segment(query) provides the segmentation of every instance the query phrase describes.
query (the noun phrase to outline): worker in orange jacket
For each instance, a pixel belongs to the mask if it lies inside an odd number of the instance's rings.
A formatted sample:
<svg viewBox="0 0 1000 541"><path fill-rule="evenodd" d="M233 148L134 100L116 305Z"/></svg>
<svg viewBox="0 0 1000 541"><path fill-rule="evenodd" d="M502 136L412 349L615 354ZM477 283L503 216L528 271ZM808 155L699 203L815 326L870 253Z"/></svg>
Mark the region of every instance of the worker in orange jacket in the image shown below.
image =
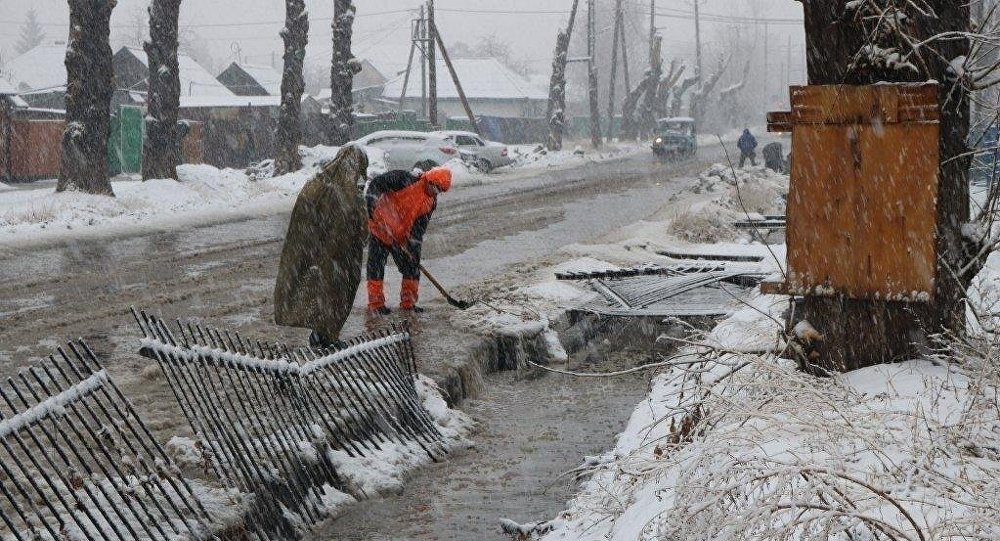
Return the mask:
<svg viewBox="0 0 1000 541"><path fill-rule="evenodd" d="M367 265L368 311L384 315L391 312L386 306L384 291L384 279L385 265L390 254L403 277L400 296L400 308L404 310L423 311L417 307L420 273L421 244L432 214L436 207L438 194L449 190L451 183L451 171L438 166L418 175L400 170L388 172L372 179L366 189L365 197L369 220L368 225L370 235Z"/></svg>

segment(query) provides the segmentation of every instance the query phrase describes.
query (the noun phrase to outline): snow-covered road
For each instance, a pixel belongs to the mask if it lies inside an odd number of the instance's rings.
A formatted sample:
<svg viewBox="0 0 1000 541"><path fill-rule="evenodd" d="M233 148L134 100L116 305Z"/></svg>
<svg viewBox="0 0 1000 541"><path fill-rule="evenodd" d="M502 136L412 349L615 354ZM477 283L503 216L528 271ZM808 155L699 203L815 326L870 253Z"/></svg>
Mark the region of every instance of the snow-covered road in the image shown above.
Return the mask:
<svg viewBox="0 0 1000 541"><path fill-rule="evenodd" d="M57 343L83 336L107 363L109 371L125 389L161 440L188 430L166 385L143 371L144 361L135 355L139 338L126 312L130 305L148 307L167 316L190 315L239 330L244 336L265 336L294 344L306 341L305 330L274 328L271 295L287 220L286 212L252 218L123 237L66 242L44 248L0 248L0 358L4 374L38 355L47 355ZM481 283L484 279L536 264L568 244L594 239L655 213L702 168L722 157L721 149L706 148L697 161L681 164L659 164L648 154L574 168L518 176L508 182L459 187L443 197L428 234L425 250L427 264L447 286ZM483 479L507 476L509 481L484 492L484 484L466 483L447 465L429 470L425 479L444 478L452 490L468 490L448 497L467 506L452 513L434 513L422 528L452 530L441 539L464 539L459 526L475 522L482 539L501 539L495 532L496 516L502 513L521 519L558 512L570 494L571 484L542 494L538 485L577 465L581 456L606 446L646 388L637 380L615 389L559 388L565 399L550 405L567 410L575 395L583 398L574 421L562 427L581 436L571 441L557 434L518 445L516 428L532 433L537 423L526 416L542 404L548 382L503 382L469 406L479 410L481 422L506 422L483 428L514 440L486 443L487 452L517 453L488 469L483 466L494 457L474 453L455 462ZM452 351L447 344L434 343L449 321L450 310L426 285L422 291L429 312L421 316L417 347L436 351L420 361L429 364ZM505 489L529 479L536 484L529 488L533 500L527 515L516 514L518 496ZM516 417L504 415L496 406L513 400L521 402ZM345 334L357 334L365 325L358 309ZM395 297L399 277L389 273L389 294ZM381 502L402 513L409 502ZM436 494L430 486L421 497L428 501ZM602 411L600 418L586 415L589 408Z"/></svg>

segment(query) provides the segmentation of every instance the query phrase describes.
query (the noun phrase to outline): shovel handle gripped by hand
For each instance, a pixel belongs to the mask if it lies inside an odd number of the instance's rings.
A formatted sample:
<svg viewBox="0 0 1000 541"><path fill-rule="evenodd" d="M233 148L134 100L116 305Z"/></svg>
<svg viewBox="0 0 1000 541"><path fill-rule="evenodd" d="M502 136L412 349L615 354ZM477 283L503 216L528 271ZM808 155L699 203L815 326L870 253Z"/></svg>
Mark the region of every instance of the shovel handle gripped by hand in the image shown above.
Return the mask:
<svg viewBox="0 0 1000 541"><path fill-rule="evenodd" d="M447 301L451 305L461 310L465 310L471 307L474 304L468 301L456 299L449 294L445 289L421 263L419 267L424 276L430 281L439 292Z"/></svg>

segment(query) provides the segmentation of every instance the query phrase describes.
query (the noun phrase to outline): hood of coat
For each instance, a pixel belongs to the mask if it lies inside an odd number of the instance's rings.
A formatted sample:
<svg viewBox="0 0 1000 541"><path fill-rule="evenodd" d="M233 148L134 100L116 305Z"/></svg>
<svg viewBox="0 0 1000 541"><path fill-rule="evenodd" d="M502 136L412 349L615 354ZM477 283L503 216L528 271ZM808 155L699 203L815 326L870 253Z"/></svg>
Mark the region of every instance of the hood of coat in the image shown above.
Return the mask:
<svg viewBox="0 0 1000 541"><path fill-rule="evenodd" d="M359 147L355 145L345 145L339 150L335 159L326 164L318 176L325 183L334 185L339 184L346 186L355 187L359 178L365 179L369 163L366 153Z"/></svg>

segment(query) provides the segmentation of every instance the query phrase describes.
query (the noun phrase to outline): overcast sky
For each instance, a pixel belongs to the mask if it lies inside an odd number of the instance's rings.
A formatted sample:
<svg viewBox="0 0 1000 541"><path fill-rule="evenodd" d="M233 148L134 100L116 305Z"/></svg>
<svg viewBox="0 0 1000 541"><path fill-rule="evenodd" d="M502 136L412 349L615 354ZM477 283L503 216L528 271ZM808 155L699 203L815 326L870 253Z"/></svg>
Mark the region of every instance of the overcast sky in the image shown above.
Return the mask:
<svg viewBox="0 0 1000 541"><path fill-rule="evenodd" d="M532 61L534 67L542 73L548 70L557 28L565 22L572 0L437 0L438 25L446 43L458 41L475 42L477 38L493 33L508 39L521 56ZM280 63L281 45L278 33L283 24L284 0L184 0L181 9L181 25L196 33L210 53L217 68L236 58L237 52L247 62L269 64L273 57ZM358 57L370 59L389 75L404 68L409 47L409 21L423 0L356 0L358 15L355 26L354 52ZM12 58L20 27L29 8L35 7L49 40L64 40L67 32L68 10L66 0L0 0L0 48L5 59ZM700 0L703 13L778 18L801 18L801 4L792 0ZM666 57L676 56L668 51L690 51L694 24L683 15L692 10L692 0L657 0L657 8L663 13L657 21L665 40ZM306 0L312 21L307 63L320 65L329 62L331 31L332 0ZM113 44L117 46L131 40L137 18L144 17L149 0L119 0L113 15ZM796 56L801 57L802 26L779 23L768 27L775 53L785 54L788 36L792 39ZM733 31L729 25L706 21L703 26L703 40L721 40L720 33ZM648 10L648 0L624 0L628 4ZM599 30L609 21L598 21ZM475 9L493 13L474 13Z"/></svg>

